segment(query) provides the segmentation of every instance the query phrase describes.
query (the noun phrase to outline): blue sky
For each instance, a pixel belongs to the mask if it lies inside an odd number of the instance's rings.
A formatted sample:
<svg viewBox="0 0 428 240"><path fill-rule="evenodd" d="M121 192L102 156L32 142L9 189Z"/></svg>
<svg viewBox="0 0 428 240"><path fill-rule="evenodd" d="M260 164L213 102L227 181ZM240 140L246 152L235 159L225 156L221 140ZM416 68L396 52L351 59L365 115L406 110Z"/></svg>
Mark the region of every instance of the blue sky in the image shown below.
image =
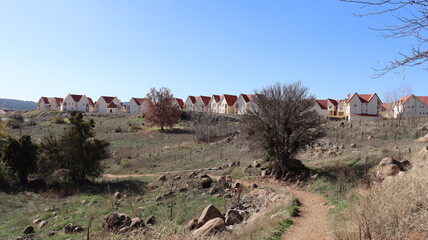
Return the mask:
<svg viewBox="0 0 428 240"><path fill-rule="evenodd" d="M385 39L378 37L378 33L369 29L388 21L387 16L355 17L350 13L359 11L358 5L332 0L283 1L225 0L208 1L204 0L157 0L143 1L73 0L29 1L1 0L0 5L0 83L2 87L0 97L36 101L41 96L64 96L69 93L85 94L95 99L102 95L114 95L127 102L131 97L144 97L151 87L169 87L175 96L184 98L190 95L233 94L249 93L266 85L278 82L287 83L300 80L319 98L334 98L341 99L354 92L367 93L377 92L381 98L385 90L405 84L412 87L416 95L428 95L427 72L421 68L411 68L400 74L389 74L379 79L370 78L374 68L379 68L411 47L412 39Z"/></svg>

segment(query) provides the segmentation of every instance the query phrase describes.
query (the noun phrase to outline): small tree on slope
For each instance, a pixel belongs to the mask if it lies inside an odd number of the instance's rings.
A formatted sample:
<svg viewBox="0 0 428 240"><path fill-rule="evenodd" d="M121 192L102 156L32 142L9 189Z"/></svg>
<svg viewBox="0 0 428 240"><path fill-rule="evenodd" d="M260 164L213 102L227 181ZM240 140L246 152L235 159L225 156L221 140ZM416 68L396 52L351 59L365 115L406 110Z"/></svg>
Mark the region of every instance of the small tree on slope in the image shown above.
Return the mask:
<svg viewBox="0 0 428 240"><path fill-rule="evenodd" d="M145 119L150 122L160 126L161 130L163 130L165 126L171 127L178 122L178 119L180 115L180 111L178 107L174 105L174 98L169 89L162 86L159 90L154 89L156 88L151 88L149 93L147 95L148 100L149 98L147 111L145 114Z"/></svg>

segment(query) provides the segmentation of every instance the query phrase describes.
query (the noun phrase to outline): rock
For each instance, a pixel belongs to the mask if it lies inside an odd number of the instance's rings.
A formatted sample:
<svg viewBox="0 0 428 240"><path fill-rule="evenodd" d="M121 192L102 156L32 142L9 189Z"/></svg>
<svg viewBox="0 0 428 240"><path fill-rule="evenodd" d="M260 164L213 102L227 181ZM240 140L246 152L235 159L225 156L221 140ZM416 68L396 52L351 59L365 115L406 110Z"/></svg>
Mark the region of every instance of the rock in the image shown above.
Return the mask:
<svg viewBox="0 0 428 240"><path fill-rule="evenodd" d="M146 225L152 225L156 223L156 218L153 216L151 216L151 218L150 216L146 222Z"/></svg>
<svg viewBox="0 0 428 240"><path fill-rule="evenodd" d="M161 175L163 176L160 176L158 180L163 182L167 180L166 175Z"/></svg>
<svg viewBox="0 0 428 240"><path fill-rule="evenodd" d="M423 147L421 151L420 150L419 155L423 158L425 158L428 154L428 146L424 146L426 147Z"/></svg>
<svg viewBox="0 0 428 240"><path fill-rule="evenodd" d="M131 221L130 227L133 228L140 228L145 226L144 220L138 217L134 217L136 218L132 218Z"/></svg>
<svg viewBox="0 0 428 240"><path fill-rule="evenodd" d="M120 199L122 198L122 194L119 192L115 192L113 196L115 197L113 198Z"/></svg>
<svg viewBox="0 0 428 240"><path fill-rule="evenodd" d="M198 221L199 220L193 219L191 220L186 224L185 229L189 230L190 231L196 229Z"/></svg>
<svg viewBox="0 0 428 240"><path fill-rule="evenodd" d="M234 161L236 162L232 162L230 165L231 167L240 166L240 162L238 161Z"/></svg>
<svg viewBox="0 0 428 240"><path fill-rule="evenodd" d="M239 210L230 209L226 212L225 219L225 224L228 225L233 225L242 223L242 218L238 211Z"/></svg>
<svg viewBox="0 0 428 240"><path fill-rule="evenodd" d="M255 168L257 168L261 167L261 165L259 161L255 160L254 160L251 166Z"/></svg>
<svg viewBox="0 0 428 240"><path fill-rule="evenodd" d="M210 220L204 224L204 225L197 229L192 232L192 237L200 239L198 238L201 238L206 237L211 235L215 235L216 233L221 232L226 230L226 226L224 221L222 218L218 217Z"/></svg>
<svg viewBox="0 0 428 240"><path fill-rule="evenodd" d="M261 171L261 176L263 177L267 176L271 174L271 171L268 169L264 169L266 170Z"/></svg>
<svg viewBox="0 0 428 240"><path fill-rule="evenodd" d="M358 146L354 143L351 143L350 146L352 148L356 148Z"/></svg>
<svg viewBox="0 0 428 240"><path fill-rule="evenodd" d="M37 224L42 221L41 220L40 218L39 218L37 218L33 220L32 222L33 224Z"/></svg>
<svg viewBox="0 0 428 240"><path fill-rule="evenodd" d="M64 228L63 227L64 233L69 234L79 233L85 231L85 228L82 226L76 224L71 223L67 224Z"/></svg>
<svg viewBox="0 0 428 240"><path fill-rule="evenodd" d="M196 172L190 172L192 173L188 174L188 178L194 178L199 174Z"/></svg>
<svg viewBox="0 0 428 240"><path fill-rule="evenodd" d="M121 228L116 232L119 234L125 234L131 231L133 229L129 226L125 226Z"/></svg>
<svg viewBox="0 0 428 240"><path fill-rule="evenodd" d="M210 188L212 184L212 179L207 175L203 175L205 176L201 178L199 182L200 182L200 186L203 188Z"/></svg>
<svg viewBox="0 0 428 240"><path fill-rule="evenodd" d="M181 188L180 187L179 192L186 192L189 190L185 187Z"/></svg>
<svg viewBox="0 0 428 240"><path fill-rule="evenodd" d="M102 227L105 230L115 232L119 231L122 228L131 224L131 219L128 215L124 214L116 213L118 212L113 212L106 215L103 220Z"/></svg>
<svg viewBox="0 0 428 240"><path fill-rule="evenodd" d="M242 210L238 210L238 212L242 220L242 221L246 221L249 217L249 216L248 212Z"/></svg>
<svg viewBox="0 0 428 240"><path fill-rule="evenodd" d="M255 183L252 183L251 186L251 188L257 188L259 186Z"/></svg>
<svg viewBox="0 0 428 240"><path fill-rule="evenodd" d="M241 186L240 182L235 182L234 184L233 182L232 188L236 188L236 189L241 187Z"/></svg>
<svg viewBox="0 0 428 240"><path fill-rule="evenodd" d="M380 163L378 164L377 168L376 175L379 180L383 181L386 177L393 176L397 175L400 170L401 170L399 166L401 163L398 161L390 157L385 157L387 158L382 159Z"/></svg>
<svg viewBox="0 0 428 240"><path fill-rule="evenodd" d="M424 137L420 137L418 140L421 142L428 142L428 135L427 133Z"/></svg>
<svg viewBox="0 0 428 240"><path fill-rule="evenodd" d="M180 180L182 178L179 176L177 176L172 179L175 181Z"/></svg>
<svg viewBox="0 0 428 240"><path fill-rule="evenodd" d="M86 204L88 202L86 200L82 200L81 202L82 204Z"/></svg>
<svg viewBox="0 0 428 240"><path fill-rule="evenodd" d="M367 141L368 140L374 139L374 136L370 135L367 137Z"/></svg>
<svg viewBox="0 0 428 240"><path fill-rule="evenodd" d="M412 167L412 163L411 165L410 161L406 160L401 160L403 161L400 161L398 166L399 166L401 171L407 171L411 169Z"/></svg>
<svg viewBox="0 0 428 240"><path fill-rule="evenodd" d="M23 231L24 234L29 234L34 233L34 227L30 225L28 226L26 226Z"/></svg>
<svg viewBox="0 0 428 240"><path fill-rule="evenodd" d="M208 205L202 212L198 220L197 226L200 227L210 220L216 218L223 218L223 216L220 212L216 207L212 205Z"/></svg>
<svg viewBox="0 0 428 240"><path fill-rule="evenodd" d="M40 222L39 221L38 227L41 228L45 227L48 223L48 221L44 220Z"/></svg>

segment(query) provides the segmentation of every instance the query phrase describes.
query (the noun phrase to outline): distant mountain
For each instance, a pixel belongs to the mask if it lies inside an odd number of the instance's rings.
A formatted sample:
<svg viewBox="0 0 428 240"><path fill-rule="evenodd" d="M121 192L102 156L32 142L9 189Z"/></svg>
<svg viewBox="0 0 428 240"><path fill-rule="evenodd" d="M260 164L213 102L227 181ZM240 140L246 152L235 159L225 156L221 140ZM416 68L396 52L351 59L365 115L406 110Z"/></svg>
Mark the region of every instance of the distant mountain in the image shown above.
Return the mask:
<svg viewBox="0 0 428 240"><path fill-rule="evenodd" d="M0 109L5 108L7 108L14 111L27 110L35 110L36 108L36 103L31 101L26 101L11 99L6 99L0 98Z"/></svg>

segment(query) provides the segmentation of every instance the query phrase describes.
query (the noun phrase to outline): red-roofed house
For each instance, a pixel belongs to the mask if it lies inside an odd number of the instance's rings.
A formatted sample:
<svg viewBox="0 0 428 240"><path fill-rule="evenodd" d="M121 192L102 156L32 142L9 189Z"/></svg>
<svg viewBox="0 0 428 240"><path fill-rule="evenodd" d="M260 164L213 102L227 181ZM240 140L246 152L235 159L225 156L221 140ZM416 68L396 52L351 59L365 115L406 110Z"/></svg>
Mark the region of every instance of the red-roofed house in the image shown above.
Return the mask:
<svg viewBox="0 0 428 240"><path fill-rule="evenodd" d="M345 101L343 100L336 100L328 98L327 97L326 103L327 101L327 110L328 110L327 114L327 118L332 119L341 119L345 118Z"/></svg>
<svg viewBox="0 0 428 240"><path fill-rule="evenodd" d="M327 118L327 100L315 100L315 103L312 108L320 115L324 118Z"/></svg>
<svg viewBox="0 0 428 240"><path fill-rule="evenodd" d="M41 97L37 103L36 102L36 106L37 110L60 110L61 106L62 101L63 103L63 98L53 97Z"/></svg>
<svg viewBox="0 0 428 240"><path fill-rule="evenodd" d="M89 98L84 95L68 94L64 99L61 104L60 110L63 111L73 111L84 112L88 112L91 110L91 106L92 98L90 102Z"/></svg>
<svg viewBox="0 0 428 240"><path fill-rule="evenodd" d="M196 97L194 96L188 96L185 102L184 110L185 109L187 111L195 111Z"/></svg>
<svg viewBox="0 0 428 240"><path fill-rule="evenodd" d="M245 114L249 112L255 111L257 107L254 101L254 99L255 95L247 94L240 94L235 104L235 109L236 107L235 114Z"/></svg>
<svg viewBox="0 0 428 240"><path fill-rule="evenodd" d="M238 97L235 95L229 95L225 94L221 96L219 104L219 113L226 114L234 114L236 110L235 104L237 100Z"/></svg>
<svg viewBox="0 0 428 240"><path fill-rule="evenodd" d="M220 95L212 95L208 104L209 108L208 110L209 112L218 113L219 111L219 107L220 97L221 99Z"/></svg>
<svg viewBox="0 0 428 240"><path fill-rule="evenodd" d="M130 113L137 114L135 113L142 114L147 108L147 104L148 98L131 98L126 107L126 111L129 113Z"/></svg>
<svg viewBox="0 0 428 240"><path fill-rule="evenodd" d="M183 100L179 98L174 98L173 103L173 105L177 106L178 108L182 110L184 108L184 104L185 105Z"/></svg>
<svg viewBox="0 0 428 240"><path fill-rule="evenodd" d="M405 118L412 117L428 117L428 96L416 96L412 94L411 94L401 98L393 104L393 114L394 118L405 117Z"/></svg>
<svg viewBox="0 0 428 240"><path fill-rule="evenodd" d="M210 97L206 96L198 96L197 98L196 96L196 101L194 105L194 111L204 112L208 111L208 105L211 99Z"/></svg>
<svg viewBox="0 0 428 240"><path fill-rule="evenodd" d="M96 112L107 112L112 113L121 111L122 106L122 102L116 97L106 96L101 96L95 104L95 105ZM113 112L111 103L112 103L116 106L117 110L114 111Z"/></svg>
<svg viewBox="0 0 428 240"><path fill-rule="evenodd" d="M9 113L12 113L13 111L9 109L5 108L1 108L3 109L0 109L0 115L5 115Z"/></svg>
<svg viewBox="0 0 428 240"><path fill-rule="evenodd" d="M363 120L376 120L381 116L382 102L376 93L372 94L361 94L356 93L352 94L347 96L349 97L345 100L345 106L346 108L345 113L345 117L348 121Z"/></svg>

